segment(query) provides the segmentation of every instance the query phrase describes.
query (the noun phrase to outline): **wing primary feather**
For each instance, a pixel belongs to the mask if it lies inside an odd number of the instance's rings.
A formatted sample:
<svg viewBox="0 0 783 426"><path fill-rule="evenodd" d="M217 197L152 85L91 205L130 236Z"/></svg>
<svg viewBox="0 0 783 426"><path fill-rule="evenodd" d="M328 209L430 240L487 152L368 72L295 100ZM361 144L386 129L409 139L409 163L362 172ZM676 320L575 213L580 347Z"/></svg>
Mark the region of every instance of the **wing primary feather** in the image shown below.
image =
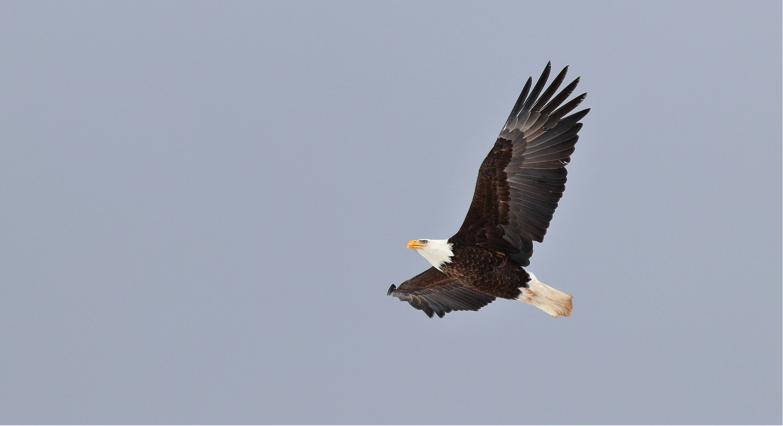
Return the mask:
<svg viewBox="0 0 783 426"><path fill-rule="evenodd" d="M517 118L517 120L513 127L517 128L522 127L526 122L528 119L530 115L530 111L526 109L523 109L519 114Z"/></svg>
<svg viewBox="0 0 783 426"><path fill-rule="evenodd" d="M540 112L544 114L549 114L571 95L571 94L576 87L581 77L578 77L568 85L549 102Z"/></svg>
<svg viewBox="0 0 783 426"><path fill-rule="evenodd" d="M525 101L525 96L526 94L524 88L523 90L512 108L506 123L510 122L512 119L516 118L516 116L521 109L524 101Z"/></svg>
<svg viewBox="0 0 783 426"><path fill-rule="evenodd" d="M569 127L577 123L589 113L590 108L586 108L588 109L581 110L563 118L558 125L562 124Z"/></svg>
<svg viewBox="0 0 783 426"><path fill-rule="evenodd" d="M512 128L516 127L517 116L522 109L522 106L526 98L531 86L532 82L532 78L529 77L513 109L508 119L504 128Z"/></svg>
<svg viewBox="0 0 783 426"><path fill-rule="evenodd" d="M446 312L445 312L443 307L436 301L428 298L426 299L429 304L430 308L441 318L445 315Z"/></svg>
<svg viewBox="0 0 783 426"><path fill-rule="evenodd" d="M551 68L551 61L547 63L547 64L544 70L538 80L532 91L525 102L522 108L524 110L530 110L531 105L537 100L538 96L543 88L549 76Z"/></svg>
<svg viewBox="0 0 783 426"><path fill-rule="evenodd" d="M566 75L568 70L568 66L565 66L561 71L550 84L549 86L534 105L533 104L532 111L540 111L541 109L549 100L554 94L560 86Z"/></svg>
<svg viewBox="0 0 783 426"><path fill-rule="evenodd" d="M556 110L551 114L550 120L555 118L559 121L563 117L577 107L586 97L586 93L583 93L565 104Z"/></svg>
<svg viewBox="0 0 783 426"><path fill-rule="evenodd" d="M434 311L427 302L423 303L422 304L421 298L417 297L415 299L417 302L418 306L416 306L411 303L414 307L423 311L429 318L433 318Z"/></svg>

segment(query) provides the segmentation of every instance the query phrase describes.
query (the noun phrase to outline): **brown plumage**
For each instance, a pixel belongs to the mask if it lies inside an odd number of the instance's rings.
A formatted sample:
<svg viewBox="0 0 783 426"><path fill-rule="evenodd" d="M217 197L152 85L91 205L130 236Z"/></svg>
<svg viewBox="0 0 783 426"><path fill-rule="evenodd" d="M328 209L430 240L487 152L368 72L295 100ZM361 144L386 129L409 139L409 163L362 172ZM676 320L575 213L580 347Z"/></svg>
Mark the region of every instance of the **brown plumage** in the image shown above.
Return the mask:
<svg viewBox="0 0 783 426"><path fill-rule="evenodd" d="M493 296L475 290L462 284L457 280L449 277L432 266L427 270L403 283L399 289L392 285L386 295L393 295L410 304L417 309L423 310L428 316L432 317L434 313L441 317L453 310L471 310L475 311L495 300Z"/></svg>
<svg viewBox="0 0 783 426"><path fill-rule="evenodd" d="M435 313L441 317L452 310L478 310L497 297L522 300L535 305L555 316L570 314L570 297L539 282L521 267L529 265L533 250L532 241L542 242L565 187L568 164L582 126L579 122L590 110L586 109L567 116L585 99L584 93L563 104L578 84L579 77L556 94L566 75L566 66L544 90L552 66L548 64L531 92L532 79L528 79L493 147L480 166L473 199L464 222L458 232L447 241L453 254L446 260L432 260L439 255L425 253L427 240L415 246L435 267L405 282L398 288L393 285L388 292L431 316ZM553 290L551 300L545 300L527 288L535 283L537 291L546 294ZM549 302L556 304L553 314Z"/></svg>

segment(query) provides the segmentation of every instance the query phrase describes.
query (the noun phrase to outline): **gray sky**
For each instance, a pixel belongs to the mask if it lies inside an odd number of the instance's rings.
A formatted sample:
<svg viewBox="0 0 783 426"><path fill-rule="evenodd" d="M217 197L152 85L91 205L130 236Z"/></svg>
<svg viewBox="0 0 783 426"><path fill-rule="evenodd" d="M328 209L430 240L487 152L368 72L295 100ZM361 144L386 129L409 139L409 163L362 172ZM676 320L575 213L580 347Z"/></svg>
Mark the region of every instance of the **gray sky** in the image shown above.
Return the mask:
<svg viewBox="0 0 783 426"><path fill-rule="evenodd" d="M333 3L0 2L0 423L781 423L781 2L691 2ZM526 304L499 299L478 313L457 312L435 320L387 295L386 289L428 268L427 260L404 246L412 238L448 238L459 228L470 202L477 171L528 76L538 76L549 59L556 71L568 64L591 108L569 169L569 185L544 243L536 246L530 269L544 282L575 296L573 316L555 319Z"/></svg>

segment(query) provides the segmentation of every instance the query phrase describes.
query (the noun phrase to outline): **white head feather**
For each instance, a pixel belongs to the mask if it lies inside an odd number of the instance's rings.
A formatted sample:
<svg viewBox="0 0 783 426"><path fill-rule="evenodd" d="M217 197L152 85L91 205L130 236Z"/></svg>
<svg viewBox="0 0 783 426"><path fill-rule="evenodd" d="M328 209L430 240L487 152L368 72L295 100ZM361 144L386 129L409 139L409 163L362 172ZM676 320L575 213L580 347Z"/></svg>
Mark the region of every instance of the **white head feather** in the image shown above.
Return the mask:
<svg viewBox="0 0 783 426"><path fill-rule="evenodd" d="M445 263L451 263L451 259L454 254L452 250L452 244L447 242L449 240L441 240L421 239L408 242L408 248L413 248L426 259L436 268L440 270L442 265Z"/></svg>

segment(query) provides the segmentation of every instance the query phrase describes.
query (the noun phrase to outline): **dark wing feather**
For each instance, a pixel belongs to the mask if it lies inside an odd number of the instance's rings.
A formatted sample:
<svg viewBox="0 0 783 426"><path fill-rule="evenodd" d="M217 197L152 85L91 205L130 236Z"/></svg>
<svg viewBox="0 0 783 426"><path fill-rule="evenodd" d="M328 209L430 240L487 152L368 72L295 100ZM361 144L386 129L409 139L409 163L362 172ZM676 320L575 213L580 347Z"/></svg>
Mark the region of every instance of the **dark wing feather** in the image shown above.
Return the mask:
<svg viewBox="0 0 783 426"><path fill-rule="evenodd" d="M430 318L435 314L442 318L447 312L465 310L476 311L495 300L495 297L475 290L462 284L457 280L450 278L436 268L432 267L422 273L402 283L398 289L394 284L389 289L387 294L408 302L415 308L424 311Z"/></svg>
<svg viewBox="0 0 783 426"><path fill-rule="evenodd" d="M578 84L579 77L556 94L566 75L567 67L562 70L544 90L552 65L548 65L531 91L532 79L528 79L494 146L481 165L472 202L462 228L448 241L468 245L477 245L507 253L521 266L528 266L533 250L532 241L542 242L565 187L567 172L565 166L569 163L582 125L579 121L590 111L586 109L567 116L584 100L586 94L582 94L563 104Z"/></svg>

